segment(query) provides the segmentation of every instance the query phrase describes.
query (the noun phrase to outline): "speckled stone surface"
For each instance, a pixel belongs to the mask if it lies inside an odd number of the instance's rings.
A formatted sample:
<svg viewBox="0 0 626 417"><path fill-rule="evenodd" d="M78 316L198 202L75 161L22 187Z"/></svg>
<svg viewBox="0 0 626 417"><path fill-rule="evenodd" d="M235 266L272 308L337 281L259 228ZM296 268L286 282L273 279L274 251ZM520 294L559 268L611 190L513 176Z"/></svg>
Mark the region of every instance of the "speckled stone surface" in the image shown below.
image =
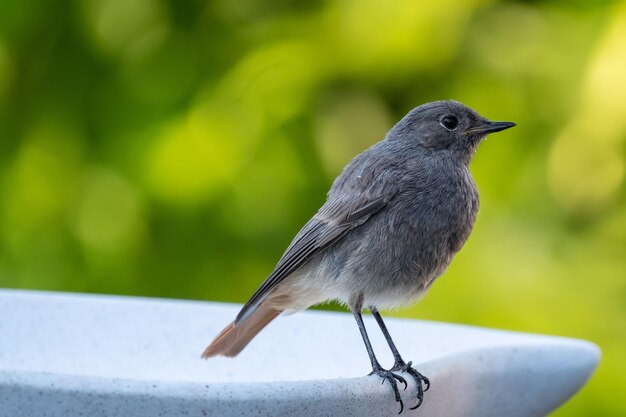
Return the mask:
<svg viewBox="0 0 626 417"><path fill-rule="evenodd" d="M365 377L371 368L356 325L349 313L305 312L276 319L236 358L199 359L200 354L209 342L236 314L240 306L214 303L71 294L0 290L0 417L133 416L393 416L399 411L389 386L376 377ZM517 333L432 322L387 319L388 327L405 359L414 361L415 367L430 378L432 385L422 406L414 411L407 409L414 404L415 385L402 392L406 405L404 416L544 416L571 397L588 380L600 357L598 348L591 343L570 339ZM393 361L373 319L365 317L372 341L384 366Z"/></svg>

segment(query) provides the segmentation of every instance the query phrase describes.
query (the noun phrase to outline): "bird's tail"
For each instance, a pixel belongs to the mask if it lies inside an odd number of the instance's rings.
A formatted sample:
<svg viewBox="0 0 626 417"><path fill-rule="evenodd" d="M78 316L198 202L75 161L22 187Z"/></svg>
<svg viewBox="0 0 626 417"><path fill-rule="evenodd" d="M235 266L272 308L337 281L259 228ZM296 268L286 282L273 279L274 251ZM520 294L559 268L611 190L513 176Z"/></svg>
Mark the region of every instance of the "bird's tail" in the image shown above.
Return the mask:
<svg viewBox="0 0 626 417"><path fill-rule="evenodd" d="M202 355L202 358L206 359L210 357L221 355L231 357L238 355L251 340L268 324L283 311L272 306L271 307L267 301L262 303L240 323L232 322L221 332L205 350Z"/></svg>

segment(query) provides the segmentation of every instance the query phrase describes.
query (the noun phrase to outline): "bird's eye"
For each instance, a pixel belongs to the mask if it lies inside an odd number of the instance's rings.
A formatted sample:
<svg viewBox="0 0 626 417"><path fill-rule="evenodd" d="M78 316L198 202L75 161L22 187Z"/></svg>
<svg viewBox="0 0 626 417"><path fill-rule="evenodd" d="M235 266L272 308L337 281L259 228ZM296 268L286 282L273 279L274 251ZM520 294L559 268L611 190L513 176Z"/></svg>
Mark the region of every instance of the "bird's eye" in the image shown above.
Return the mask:
<svg viewBox="0 0 626 417"><path fill-rule="evenodd" d="M458 119L453 115L445 115L445 116L441 118L440 123L446 129L451 131L455 129L458 125Z"/></svg>

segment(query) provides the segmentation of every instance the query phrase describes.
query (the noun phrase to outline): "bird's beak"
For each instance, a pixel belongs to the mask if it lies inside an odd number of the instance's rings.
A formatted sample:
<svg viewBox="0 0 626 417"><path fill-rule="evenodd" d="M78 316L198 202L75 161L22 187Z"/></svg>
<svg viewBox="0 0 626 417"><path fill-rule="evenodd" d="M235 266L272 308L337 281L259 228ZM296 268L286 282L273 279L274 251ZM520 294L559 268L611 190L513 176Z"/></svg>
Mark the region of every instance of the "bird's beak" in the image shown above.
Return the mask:
<svg viewBox="0 0 626 417"><path fill-rule="evenodd" d="M516 123L510 122L494 122L488 121L482 125L478 127L468 129L465 133L465 135L470 135L477 134L479 135L488 134L501 131L512 127L516 126Z"/></svg>

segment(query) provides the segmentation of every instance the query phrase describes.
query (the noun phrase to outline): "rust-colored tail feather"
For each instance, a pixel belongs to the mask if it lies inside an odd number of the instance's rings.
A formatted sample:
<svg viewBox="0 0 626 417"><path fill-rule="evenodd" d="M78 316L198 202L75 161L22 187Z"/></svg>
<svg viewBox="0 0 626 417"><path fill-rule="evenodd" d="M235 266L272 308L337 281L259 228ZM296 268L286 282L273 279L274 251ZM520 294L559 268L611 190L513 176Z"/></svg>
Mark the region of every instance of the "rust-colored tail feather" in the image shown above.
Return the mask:
<svg viewBox="0 0 626 417"><path fill-rule="evenodd" d="M247 344L269 323L283 311L272 307L263 302L246 319L236 325L235 322L230 323L213 341L205 350L202 355L202 358L206 359L210 357L221 355L231 357L233 357L240 353Z"/></svg>

